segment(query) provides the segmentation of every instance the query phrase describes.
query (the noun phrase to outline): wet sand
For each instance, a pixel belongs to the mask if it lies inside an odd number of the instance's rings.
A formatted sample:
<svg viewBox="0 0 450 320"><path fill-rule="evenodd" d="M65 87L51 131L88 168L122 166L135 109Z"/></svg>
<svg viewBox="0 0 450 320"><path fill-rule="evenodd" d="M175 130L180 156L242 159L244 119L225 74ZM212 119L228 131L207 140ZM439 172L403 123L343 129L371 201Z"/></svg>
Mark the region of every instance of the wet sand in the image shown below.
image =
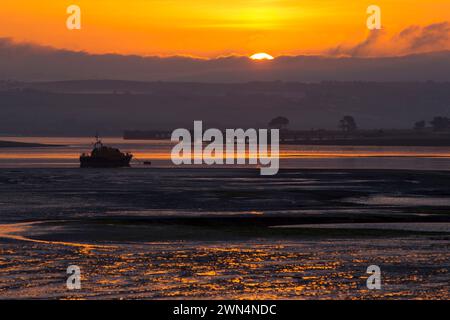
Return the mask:
<svg viewBox="0 0 450 320"><path fill-rule="evenodd" d="M450 290L450 190L450 172L397 170L282 170L277 177L260 177L257 170L247 169L126 169L88 170L66 169L1 169L0 177L0 298L147 298L152 299L185 298L206 299L243 298L262 299L270 298L307 299L448 299ZM379 265L383 273L383 290L370 292L365 285L367 267L372 264ZM66 270L71 263L80 266L82 273L82 291L70 291L65 288Z"/></svg>
<svg viewBox="0 0 450 320"><path fill-rule="evenodd" d="M179 299L183 298L204 299L449 299L448 269L449 265L448 258L449 240L437 237L404 237L391 238L346 238L334 239L274 240L229 241L225 242L188 241L145 243L120 243L98 246L88 244L52 242L4 242L0 247L0 265L2 273L0 284L0 298L101 299ZM77 264L82 271L82 288L78 291L68 291L65 286L67 266ZM382 290L372 291L366 288L367 267L373 264L379 265L382 271Z"/></svg>

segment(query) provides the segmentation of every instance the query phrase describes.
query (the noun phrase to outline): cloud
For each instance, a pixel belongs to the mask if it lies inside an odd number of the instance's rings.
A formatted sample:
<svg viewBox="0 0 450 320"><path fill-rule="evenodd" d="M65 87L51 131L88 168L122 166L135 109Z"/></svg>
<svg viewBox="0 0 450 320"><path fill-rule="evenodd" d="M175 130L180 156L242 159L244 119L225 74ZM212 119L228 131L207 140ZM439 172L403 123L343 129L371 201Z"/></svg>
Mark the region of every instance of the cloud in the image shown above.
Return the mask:
<svg viewBox="0 0 450 320"><path fill-rule="evenodd" d="M438 50L449 45L450 35L450 24L447 22L443 22L421 27L415 26L407 28L400 33L397 38L401 40L406 41L409 45L409 49L413 51L422 50Z"/></svg>
<svg viewBox="0 0 450 320"><path fill-rule="evenodd" d="M151 81L209 82L281 81L421 81L429 80L442 81L450 81L450 52L392 57L387 56L371 57L374 52L382 52L386 36L384 32L374 32L368 39L353 47L339 47L334 49L333 56L286 56L264 63L256 63L245 57L232 56L206 60L187 57L164 57L109 54L94 54L65 50L25 43L16 43L8 38L0 38L0 81L10 79L22 81L48 81L93 79ZM437 30L446 30L442 27L433 27L427 28L416 27L404 30L396 43L406 43L408 47L430 48L430 43L425 40L433 37L441 42L445 40L440 31L437 37Z"/></svg>
<svg viewBox="0 0 450 320"><path fill-rule="evenodd" d="M355 45L351 45L341 44L326 51L326 55L337 56L364 57L376 57L404 55L450 50L450 22L441 22L423 26L419 26L415 25L407 27L397 34L391 37L389 37L387 32L383 29L379 30L370 31L366 39Z"/></svg>
<svg viewBox="0 0 450 320"><path fill-rule="evenodd" d="M347 55L353 57L370 56L383 34L383 30L375 30L370 32L367 38L363 41L354 46L349 47L344 45L340 45L327 51L328 55L336 56Z"/></svg>
<svg viewBox="0 0 450 320"><path fill-rule="evenodd" d="M11 54L25 55L32 54L47 54L52 53L56 51L63 52L70 52L68 51L59 49L59 50L52 47L48 46L39 45L31 43L19 43L15 42L12 38L4 37L0 37L0 49L3 53L7 52Z"/></svg>

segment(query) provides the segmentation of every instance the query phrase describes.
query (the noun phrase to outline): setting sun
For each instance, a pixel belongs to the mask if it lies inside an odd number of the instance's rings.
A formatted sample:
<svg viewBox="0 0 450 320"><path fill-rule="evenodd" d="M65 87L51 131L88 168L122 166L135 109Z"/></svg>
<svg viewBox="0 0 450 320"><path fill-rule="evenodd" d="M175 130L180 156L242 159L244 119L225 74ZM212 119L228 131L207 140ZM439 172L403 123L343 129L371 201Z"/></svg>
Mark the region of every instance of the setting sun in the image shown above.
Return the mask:
<svg viewBox="0 0 450 320"><path fill-rule="evenodd" d="M250 59L255 60L273 60L274 58L274 57L266 53L257 53L250 56Z"/></svg>

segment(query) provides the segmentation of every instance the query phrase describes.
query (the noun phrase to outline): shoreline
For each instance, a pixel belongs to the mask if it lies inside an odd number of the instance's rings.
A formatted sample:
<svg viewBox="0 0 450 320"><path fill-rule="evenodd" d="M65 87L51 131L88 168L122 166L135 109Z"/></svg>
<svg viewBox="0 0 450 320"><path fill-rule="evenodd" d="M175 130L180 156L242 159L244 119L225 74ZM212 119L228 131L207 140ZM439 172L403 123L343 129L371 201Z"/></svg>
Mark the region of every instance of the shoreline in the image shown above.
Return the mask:
<svg viewBox="0 0 450 320"><path fill-rule="evenodd" d="M280 145L285 145L328 146L345 146L352 147L350 146L359 147L363 146L382 147L450 147L450 139L397 139L336 139L330 140L326 139L322 140L302 140L284 141L280 141Z"/></svg>
<svg viewBox="0 0 450 320"><path fill-rule="evenodd" d="M106 244L113 245L136 243L156 243L201 242L225 243L231 241L235 241L244 243L250 241L269 241L273 240L288 241L298 241L312 239L319 239L323 240L332 239L361 239L427 237L433 237L445 240L450 236L450 222L418 222L396 223L385 222L367 223L328 223L300 224L269 226L247 226L231 225L187 224L180 222L171 223L129 220L125 221L106 219L89 220L72 220L23 222L7 224L0 224L0 243L15 241L74 246L102 246Z"/></svg>
<svg viewBox="0 0 450 320"><path fill-rule="evenodd" d="M8 141L0 140L0 148L31 148L50 147L63 147L66 145L53 145L49 144L33 143L20 142L12 141Z"/></svg>

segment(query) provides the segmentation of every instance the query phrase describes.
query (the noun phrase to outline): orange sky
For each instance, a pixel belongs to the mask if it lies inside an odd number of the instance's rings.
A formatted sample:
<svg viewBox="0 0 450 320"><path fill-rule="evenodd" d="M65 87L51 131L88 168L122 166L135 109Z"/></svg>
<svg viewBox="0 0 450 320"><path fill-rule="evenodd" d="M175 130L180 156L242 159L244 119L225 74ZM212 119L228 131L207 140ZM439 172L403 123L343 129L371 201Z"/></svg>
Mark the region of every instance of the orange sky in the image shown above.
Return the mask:
<svg viewBox="0 0 450 320"><path fill-rule="evenodd" d="M382 21L386 37L392 37L407 27L413 25L425 26L434 23L450 21L450 0L369 0L155 0L2 0L0 6L0 37L9 37L19 42L30 42L75 50L82 50L94 53L114 53L152 55L175 55L179 54L208 57L232 54L249 55L256 52L266 52L272 55L325 53L329 49L341 44L354 45L364 40L369 32L366 28L366 8L373 3L382 8ZM82 12L82 31L70 31L66 29L66 8L72 4L80 5Z"/></svg>

